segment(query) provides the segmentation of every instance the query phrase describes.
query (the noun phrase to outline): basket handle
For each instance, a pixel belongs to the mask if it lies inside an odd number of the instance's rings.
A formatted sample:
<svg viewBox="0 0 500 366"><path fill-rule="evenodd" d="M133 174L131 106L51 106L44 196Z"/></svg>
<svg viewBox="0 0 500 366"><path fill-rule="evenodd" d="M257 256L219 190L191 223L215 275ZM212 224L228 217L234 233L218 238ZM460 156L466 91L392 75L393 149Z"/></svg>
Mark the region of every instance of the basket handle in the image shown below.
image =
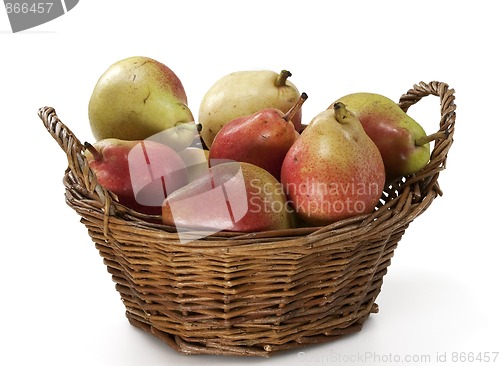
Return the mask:
<svg viewBox="0 0 500 366"><path fill-rule="evenodd" d="M441 115L438 132L432 134L434 144L429 162L416 176L409 179L406 183L409 184L419 181L425 182L421 189L423 196L433 188L438 194L442 194L437 181L440 171L445 169L448 152L453 142L454 129L456 117L455 90L450 88L446 83L435 81L428 83L421 82L408 91L400 97L399 105L406 113L409 107L416 103L424 97L431 95L436 96L440 98L440 113Z"/></svg>
<svg viewBox="0 0 500 366"><path fill-rule="evenodd" d="M54 108L50 107L43 107L38 110L38 114L47 130L58 143L67 156L69 173L71 173L71 178L75 187L82 195L102 203L107 217L110 213L112 198L113 194L98 184L97 178L89 166L87 160L84 155L85 147L70 129L59 119Z"/></svg>

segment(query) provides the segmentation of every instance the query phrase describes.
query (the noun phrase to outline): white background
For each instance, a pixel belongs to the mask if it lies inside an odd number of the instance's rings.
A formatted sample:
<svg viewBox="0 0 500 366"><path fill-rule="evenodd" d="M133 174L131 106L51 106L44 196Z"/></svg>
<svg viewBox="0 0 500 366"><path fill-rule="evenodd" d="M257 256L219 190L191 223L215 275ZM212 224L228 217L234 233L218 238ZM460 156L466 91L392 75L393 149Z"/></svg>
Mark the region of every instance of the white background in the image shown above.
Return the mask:
<svg viewBox="0 0 500 366"><path fill-rule="evenodd" d="M491 2L424 1L414 2L390 1L245 1L112 1L82 0L74 9L58 19L20 33L12 34L5 11L0 10L0 118L2 127L1 158L1 203L0 306L1 322L0 365L92 365L96 366L219 365L253 364L262 365L359 365L390 364L389 360L411 356L416 365L419 357L430 355L433 364L438 364L437 353L452 366L452 352L500 352L499 289L498 186L495 174L498 170L499 94L498 18ZM247 69L291 70L293 82L310 96L304 107L305 123L340 96L355 91L374 91L395 99L420 81L442 80L456 90L457 118L455 140L439 182L445 194L412 224L401 241L378 299L380 313L370 317L361 332L332 343L289 352L266 359L180 355L159 341L128 324L125 311L109 275L78 216L65 204L62 178L66 165L65 155L44 128L37 115L38 108L47 105L55 107L60 118L83 140L92 140L87 118L87 102L97 79L112 62L133 55L151 56L170 66L182 80L194 115L205 91L220 77L230 72ZM438 98L428 97L409 110L430 133L437 129L439 121Z"/></svg>

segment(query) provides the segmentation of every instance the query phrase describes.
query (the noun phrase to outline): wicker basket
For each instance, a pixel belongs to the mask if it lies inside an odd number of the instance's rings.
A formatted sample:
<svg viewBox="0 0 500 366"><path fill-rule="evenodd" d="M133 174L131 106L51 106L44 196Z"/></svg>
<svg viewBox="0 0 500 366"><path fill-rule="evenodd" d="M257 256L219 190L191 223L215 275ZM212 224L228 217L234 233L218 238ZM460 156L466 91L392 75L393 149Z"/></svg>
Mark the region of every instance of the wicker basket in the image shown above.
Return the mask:
<svg viewBox="0 0 500 366"><path fill-rule="evenodd" d="M426 210L441 192L437 179L440 171L444 169L448 151L453 141L455 117L454 90L442 82L419 83L401 97L399 104L404 111L425 96L432 95L439 97L441 104L440 130L447 136L434 142L430 163L415 176L403 177L386 188L378 208L372 214L351 218L320 228L304 228L247 234L222 232L185 244L179 242L175 229L150 222L151 218L134 212L119 204L112 194L98 184L83 155L84 147L74 134L61 122L53 108L47 107L39 109L39 115L47 129L67 155L68 165L64 179L66 203L79 214L107 267L126 308L126 315L130 323L158 337L178 351L188 354L254 355L267 356L279 351L332 340L344 335L359 331L367 317L378 310L375 302L397 244L411 222Z"/></svg>

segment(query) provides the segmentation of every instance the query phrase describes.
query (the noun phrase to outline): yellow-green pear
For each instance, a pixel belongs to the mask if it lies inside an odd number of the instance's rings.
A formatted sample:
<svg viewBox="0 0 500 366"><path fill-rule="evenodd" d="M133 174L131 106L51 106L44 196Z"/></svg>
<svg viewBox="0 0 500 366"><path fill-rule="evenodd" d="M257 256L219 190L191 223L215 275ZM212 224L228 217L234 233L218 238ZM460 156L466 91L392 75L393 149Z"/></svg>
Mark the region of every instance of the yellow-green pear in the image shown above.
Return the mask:
<svg viewBox="0 0 500 366"><path fill-rule="evenodd" d="M102 75L95 86L88 105L88 116L92 132L97 141L107 138L115 138L125 140L145 140L156 134L156 139L178 151L190 145L197 133L193 116L187 104L187 97L183 86L180 80L172 70L164 64L151 58L142 56L134 56L119 61L111 65Z"/></svg>
<svg viewBox="0 0 500 366"><path fill-rule="evenodd" d="M185 149L181 151L178 151L179 156L181 157L184 162L186 166L188 177L188 181L190 182L202 175L207 173L209 169L209 151L196 147L190 146Z"/></svg>
<svg viewBox="0 0 500 366"><path fill-rule="evenodd" d="M228 74L216 81L206 93L201 102L198 117L198 121L202 127L200 134L205 144L210 148L215 136L225 124L239 117L250 115L266 108L274 108L286 113L300 98L301 94L295 85L288 80L292 73L284 69L280 74L269 70L250 70L248 71L239 71ZM295 129L301 130L301 111L299 110L292 119Z"/></svg>

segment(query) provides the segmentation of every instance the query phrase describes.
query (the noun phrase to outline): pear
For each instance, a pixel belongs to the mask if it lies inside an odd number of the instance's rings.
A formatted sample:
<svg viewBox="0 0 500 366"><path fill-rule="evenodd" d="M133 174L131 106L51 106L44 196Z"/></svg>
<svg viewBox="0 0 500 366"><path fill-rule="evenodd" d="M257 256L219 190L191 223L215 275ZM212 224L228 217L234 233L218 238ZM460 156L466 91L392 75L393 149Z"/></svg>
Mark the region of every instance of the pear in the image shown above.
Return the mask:
<svg viewBox="0 0 500 366"><path fill-rule="evenodd" d="M311 225L327 225L339 220L373 211L379 201L384 187L385 175L383 160L377 147L365 132L359 120L340 103L336 103L333 109L327 109L314 117L288 152L284 159L281 174L281 182L290 201L300 219Z"/></svg>
<svg viewBox="0 0 500 366"><path fill-rule="evenodd" d="M176 150L180 150L188 146L196 136L197 132L192 113L187 105L187 97L181 81L173 71L161 62L147 57L139 56L134 56L119 61L113 64L101 75L94 88L88 106L88 115L92 133L97 140L108 138L115 138L123 140L143 140L155 135L157 140L161 136L162 143L169 145Z"/></svg>
<svg viewBox="0 0 500 366"><path fill-rule="evenodd" d="M267 230L287 229L292 227L292 218L282 186L269 172L253 164L236 162L227 162L210 167L209 171L168 196L163 203L162 220L164 224L177 227L179 233L188 230L208 230L215 232L224 230L228 231L251 232Z"/></svg>
<svg viewBox="0 0 500 366"><path fill-rule="evenodd" d="M228 74L216 81L205 94L201 102L199 110L198 121L202 128L200 134L205 144L210 148L216 135L223 126L234 119L254 113L266 108L276 108L285 113L293 106L300 97L300 93L295 85L287 79L292 75L286 69L278 73L268 70L249 70L247 71L239 71ZM301 112L299 109L292 120L296 130L301 131Z"/></svg>
<svg viewBox="0 0 500 366"><path fill-rule="evenodd" d="M188 176L184 162L175 150L163 144L147 140L132 141L110 138L101 140L93 144L86 142L85 156L90 168L95 174L99 184L116 195L121 204L138 212L155 215L161 215L162 203L167 195L188 183Z"/></svg>
<svg viewBox="0 0 500 366"><path fill-rule="evenodd" d="M190 182L207 172L209 168L209 151L198 147L190 146L185 149L178 152L179 156L181 157L184 162L186 166L188 177L188 181Z"/></svg>
<svg viewBox="0 0 500 366"><path fill-rule="evenodd" d="M417 173L427 164L430 158L430 148L426 133L420 124L403 111L396 102L380 94L364 92L359 92L346 95L338 99L337 102L342 102L360 121L365 131L376 144L383 158L388 180ZM328 108L334 108L334 103Z"/></svg>
<svg viewBox="0 0 500 366"><path fill-rule="evenodd" d="M269 171L276 179L280 179L282 162L286 154L297 138L297 133L291 120L307 98L307 94L302 93L301 97L287 113L275 108L266 108L250 115L237 118L223 126L213 141L209 154L211 164L227 159L242 162L252 163Z"/></svg>

